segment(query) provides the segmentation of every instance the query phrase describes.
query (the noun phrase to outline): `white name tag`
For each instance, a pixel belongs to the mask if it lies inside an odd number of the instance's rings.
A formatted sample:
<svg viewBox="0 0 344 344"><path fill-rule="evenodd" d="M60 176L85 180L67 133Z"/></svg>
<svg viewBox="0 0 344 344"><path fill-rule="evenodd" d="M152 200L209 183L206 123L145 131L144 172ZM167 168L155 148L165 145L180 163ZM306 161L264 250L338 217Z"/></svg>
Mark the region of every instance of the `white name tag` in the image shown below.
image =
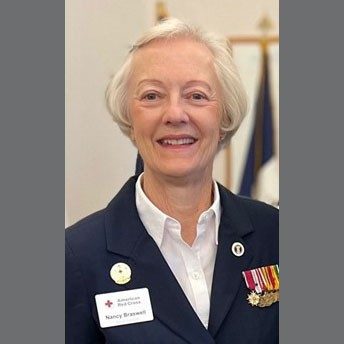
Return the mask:
<svg viewBox="0 0 344 344"><path fill-rule="evenodd" d="M154 319L148 289L146 288L142 288L140 289L136 289L125 291L108 293L95 295L96 304L101 328L111 327L128 324L150 321Z"/></svg>

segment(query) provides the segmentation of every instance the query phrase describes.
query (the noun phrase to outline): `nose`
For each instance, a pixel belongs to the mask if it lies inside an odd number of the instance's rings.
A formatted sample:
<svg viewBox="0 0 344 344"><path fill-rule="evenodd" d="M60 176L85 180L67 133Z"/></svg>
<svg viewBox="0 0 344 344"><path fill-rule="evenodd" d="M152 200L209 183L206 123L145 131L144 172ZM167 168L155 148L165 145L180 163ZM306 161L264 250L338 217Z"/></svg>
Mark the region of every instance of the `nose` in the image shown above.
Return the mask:
<svg viewBox="0 0 344 344"><path fill-rule="evenodd" d="M189 117L183 105L182 99L178 96L174 96L176 97L171 97L166 104L164 110L163 117L163 121L165 124L176 125L184 124L189 122Z"/></svg>

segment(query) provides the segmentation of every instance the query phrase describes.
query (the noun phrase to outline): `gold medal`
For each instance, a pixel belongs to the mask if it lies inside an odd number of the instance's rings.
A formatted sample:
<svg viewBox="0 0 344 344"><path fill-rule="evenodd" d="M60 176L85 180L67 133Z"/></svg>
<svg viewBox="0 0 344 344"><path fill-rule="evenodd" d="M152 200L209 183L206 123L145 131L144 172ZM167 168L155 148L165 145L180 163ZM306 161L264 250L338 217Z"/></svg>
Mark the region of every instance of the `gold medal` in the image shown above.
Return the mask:
<svg viewBox="0 0 344 344"><path fill-rule="evenodd" d="M279 301L279 291L274 291L276 292L267 292L260 296L260 299L258 304L256 304L260 307L265 307L269 306L278 301Z"/></svg>
<svg viewBox="0 0 344 344"><path fill-rule="evenodd" d="M128 283L131 279L131 270L129 266L127 264L123 263L118 263L114 265L113 265L110 271L110 275L116 284L122 285Z"/></svg>
<svg viewBox="0 0 344 344"><path fill-rule="evenodd" d="M251 304L253 306L258 306L258 305L260 301L260 295L256 293L253 291L249 294L248 295L247 299L250 305Z"/></svg>
<svg viewBox="0 0 344 344"><path fill-rule="evenodd" d="M257 294L257 293L253 291L248 295L247 299L250 305L254 306L263 307L267 307L278 301L279 301L279 291L270 292L266 292L262 294Z"/></svg>

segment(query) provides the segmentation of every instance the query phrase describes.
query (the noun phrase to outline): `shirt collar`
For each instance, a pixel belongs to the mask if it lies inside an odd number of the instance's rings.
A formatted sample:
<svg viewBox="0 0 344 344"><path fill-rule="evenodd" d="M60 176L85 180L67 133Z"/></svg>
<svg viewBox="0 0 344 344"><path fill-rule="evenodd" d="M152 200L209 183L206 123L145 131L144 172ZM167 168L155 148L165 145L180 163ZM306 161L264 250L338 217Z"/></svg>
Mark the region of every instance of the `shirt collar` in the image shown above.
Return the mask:
<svg viewBox="0 0 344 344"><path fill-rule="evenodd" d="M173 222L178 222L178 221L164 213L153 204L148 198L145 194L142 188L141 183L143 172L138 178L135 186L136 192L135 191L136 205L139 216L148 233L154 240L160 249L163 240L165 225L167 218ZM214 199L213 203L208 210L204 211L200 216L199 221L204 217L212 215L212 212L215 216L215 241L218 246L218 232L220 221L221 214L220 197L218 186L214 180L213 185L214 195Z"/></svg>
<svg viewBox="0 0 344 344"><path fill-rule="evenodd" d="M214 189L213 196L214 198L213 203L208 210L201 214L209 214L213 212L215 216L215 242L217 246L218 244L218 233L221 215L220 195L217 183L213 180L213 191Z"/></svg>

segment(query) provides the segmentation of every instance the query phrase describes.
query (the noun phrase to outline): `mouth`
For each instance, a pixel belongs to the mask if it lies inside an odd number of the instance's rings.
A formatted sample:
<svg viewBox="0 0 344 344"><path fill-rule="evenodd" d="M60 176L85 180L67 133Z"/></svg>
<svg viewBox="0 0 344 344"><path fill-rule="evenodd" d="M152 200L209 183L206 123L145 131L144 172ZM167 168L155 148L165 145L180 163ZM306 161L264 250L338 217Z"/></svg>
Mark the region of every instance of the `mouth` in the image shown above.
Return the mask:
<svg viewBox="0 0 344 344"><path fill-rule="evenodd" d="M173 146L177 147L184 146L188 146L192 145L198 141L197 139L191 136L180 136L178 137L165 137L158 140L156 141L162 146Z"/></svg>

